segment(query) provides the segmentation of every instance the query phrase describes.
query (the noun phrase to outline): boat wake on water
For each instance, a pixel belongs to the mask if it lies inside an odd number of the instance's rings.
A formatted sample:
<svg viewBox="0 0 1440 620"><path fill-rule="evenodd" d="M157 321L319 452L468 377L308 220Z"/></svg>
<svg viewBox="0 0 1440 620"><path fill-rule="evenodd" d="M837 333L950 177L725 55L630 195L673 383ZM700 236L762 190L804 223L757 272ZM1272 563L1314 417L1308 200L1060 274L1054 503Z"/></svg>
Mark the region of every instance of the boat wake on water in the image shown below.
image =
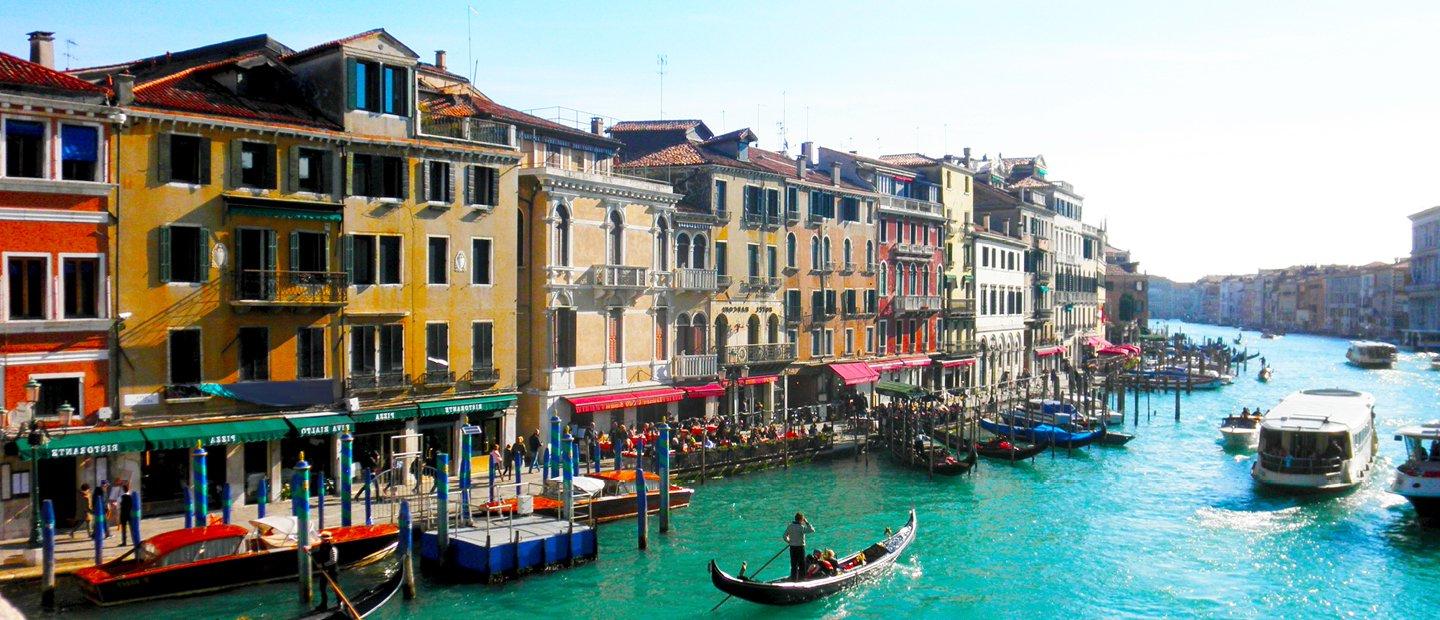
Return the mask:
<svg viewBox="0 0 1440 620"><path fill-rule="evenodd" d="M1305 514L1301 505L1270 511L1258 511L1238 510L1210 507L1199 508L1193 517L1200 527L1215 530L1231 530L1243 532L1265 534L1287 532L1299 530L1309 525L1313 518Z"/></svg>

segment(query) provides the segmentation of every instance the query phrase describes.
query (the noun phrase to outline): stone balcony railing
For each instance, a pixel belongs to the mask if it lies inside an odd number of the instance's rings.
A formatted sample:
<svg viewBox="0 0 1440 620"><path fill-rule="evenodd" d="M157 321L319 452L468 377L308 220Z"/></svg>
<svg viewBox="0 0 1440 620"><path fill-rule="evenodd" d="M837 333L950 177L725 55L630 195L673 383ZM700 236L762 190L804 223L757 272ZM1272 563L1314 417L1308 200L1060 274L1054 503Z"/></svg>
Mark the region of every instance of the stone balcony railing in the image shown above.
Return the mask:
<svg viewBox="0 0 1440 620"><path fill-rule="evenodd" d="M643 267L620 265L595 265L595 275L594 285L611 288L642 289L648 287L648 268Z"/></svg>
<svg viewBox="0 0 1440 620"><path fill-rule="evenodd" d="M881 211L890 211L905 214L919 214L939 217L943 217L943 206L939 203L896 196L887 196L881 195L878 201L878 206Z"/></svg>
<svg viewBox="0 0 1440 620"><path fill-rule="evenodd" d="M928 258L933 256L938 250L937 246L922 244L912 244L898 243L893 246L893 251L899 255L921 257Z"/></svg>
<svg viewBox="0 0 1440 620"><path fill-rule="evenodd" d="M724 347L724 359L727 366L788 363L796 358L796 348L794 343L776 343L772 344L758 344L732 345Z"/></svg>
<svg viewBox="0 0 1440 620"><path fill-rule="evenodd" d="M778 277L758 276L748 276L743 285L746 290L765 292L772 292L778 290L782 285L782 279Z"/></svg>
<svg viewBox="0 0 1440 620"><path fill-rule="evenodd" d="M937 311L942 308L941 297L932 295L902 295L894 298L895 309L899 312L918 312Z"/></svg>
<svg viewBox="0 0 1440 620"><path fill-rule="evenodd" d="M690 291L715 291L718 286L717 272L713 269L677 268L675 272L674 285L675 290Z"/></svg>
<svg viewBox="0 0 1440 620"><path fill-rule="evenodd" d="M946 300L946 311L950 314L960 316L973 316L975 313L975 300L967 298L960 299L954 298L950 298Z"/></svg>
<svg viewBox="0 0 1440 620"><path fill-rule="evenodd" d="M703 379L716 376L718 372L718 360L715 354L680 354L672 357L670 361L670 370L672 378L679 380Z"/></svg>

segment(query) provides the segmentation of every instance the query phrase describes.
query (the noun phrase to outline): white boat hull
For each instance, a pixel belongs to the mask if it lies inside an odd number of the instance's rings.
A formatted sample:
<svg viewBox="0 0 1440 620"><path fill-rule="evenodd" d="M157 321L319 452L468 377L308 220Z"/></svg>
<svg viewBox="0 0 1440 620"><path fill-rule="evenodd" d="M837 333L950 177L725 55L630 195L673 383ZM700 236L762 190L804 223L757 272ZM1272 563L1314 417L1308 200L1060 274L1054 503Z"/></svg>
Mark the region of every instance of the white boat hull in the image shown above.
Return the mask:
<svg viewBox="0 0 1440 620"><path fill-rule="evenodd" d="M1228 448L1253 450L1258 446L1259 434L1259 428L1239 428L1223 427L1220 429L1224 446Z"/></svg>

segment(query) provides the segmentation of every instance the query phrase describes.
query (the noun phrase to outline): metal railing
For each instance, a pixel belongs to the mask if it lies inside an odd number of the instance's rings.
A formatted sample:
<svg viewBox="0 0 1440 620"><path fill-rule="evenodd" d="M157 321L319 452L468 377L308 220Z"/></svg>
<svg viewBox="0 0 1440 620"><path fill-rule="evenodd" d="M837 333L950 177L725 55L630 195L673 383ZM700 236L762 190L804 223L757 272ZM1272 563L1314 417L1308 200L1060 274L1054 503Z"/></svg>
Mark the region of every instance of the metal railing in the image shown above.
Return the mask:
<svg viewBox="0 0 1440 620"><path fill-rule="evenodd" d="M445 370L427 370L422 376L422 381L424 385L429 386L452 385L455 381L453 371L447 369Z"/></svg>
<svg viewBox="0 0 1440 620"><path fill-rule="evenodd" d="M383 373L352 375L346 379L346 391L375 391L408 387L411 383L410 375L402 372L389 372Z"/></svg>
<svg viewBox="0 0 1440 620"><path fill-rule="evenodd" d="M724 357L726 365L741 365L761 363L780 363L792 361L796 358L796 348L794 343L773 343L771 344L757 344L731 345L724 347Z"/></svg>
<svg viewBox="0 0 1440 620"><path fill-rule="evenodd" d="M174 384L165 386L163 395L164 399L169 400L203 398L207 398L209 395L201 391L198 384Z"/></svg>
<svg viewBox="0 0 1440 620"><path fill-rule="evenodd" d="M235 270L234 277L233 301L253 305L324 306L339 306L345 304L348 275L344 272L289 271L267 270Z"/></svg>
<svg viewBox="0 0 1440 620"><path fill-rule="evenodd" d="M441 116L428 112L420 111L420 133L429 136L449 138L499 146L512 147L516 145L514 126L483 119L464 117Z"/></svg>
<svg viewBox="0 0 1440 620"><path fill-rule="evenodd" d="M716 290L721 291L729 288L732 283L732 277L727 274L716 274Z"/></svg>
<svg viewBox="0 0 1440 620"><path fill-rule="evenodd" d="M671 357L671 374L674 379L699 379L713 377L718 374L718 360L714 354L679 354Z"/></svg>
<svg viewBox="0 0 1440 620"><path fill-rule="evenodd" d="M1341 457L1322 457L1304 458L1261 453L1261 468L1270 471L1285 474L1316 475L1324 475L1342 472L1345 459Z"/></svg>
<svg viewBox="0 0 1440 620"><path fill-rule="evenodd" d="M785 219L787 223L797 223L801 221L801 213L797 210L787 210L785 213Z"/></svg>
<svg viewBox="0 0 1440 620"><path fill-rule="evenodd" d="M717 272L712 269L684 268L676 268L675 273L674 286L677 290L696 291L711 291L717 289Z"/></svg>
<svg viewBox="0 0 1440 620"><path fill-rule="evenodd" d="M472 384L493 384L499 382L499 370L490 364L484 364L473 367L464 377L465 381Z"/></svg>
<svg viewBox="0 0 1440 620"><path fill-rule="evenodd" d="M757 291L772 291L777 290L782 286L782 281L779 277L759 276L748 276L745 282L745 288Z"/></svg>
<svg viewBox="0 0 1440 620"><path fill-rule="evenodd" d="M806 214L806 220L807 224L818 224L824 221L825 216L815 212L811 211Z"/></svg>

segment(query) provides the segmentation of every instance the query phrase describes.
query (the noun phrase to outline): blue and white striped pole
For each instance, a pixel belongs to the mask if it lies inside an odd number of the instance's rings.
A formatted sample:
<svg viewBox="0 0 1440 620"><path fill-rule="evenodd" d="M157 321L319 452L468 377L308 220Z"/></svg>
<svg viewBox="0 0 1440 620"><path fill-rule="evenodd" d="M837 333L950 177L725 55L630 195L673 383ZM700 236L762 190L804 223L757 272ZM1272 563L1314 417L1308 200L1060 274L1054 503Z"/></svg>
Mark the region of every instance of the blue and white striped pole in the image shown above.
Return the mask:
<svg viewBox="0 0 1440 620"><path fill-rule="evenodd" d="M352 526L352 503L353 499L351 473L353 465L353 436L348 431L342 433L340 437L340 470L338 478L340 486L339 490L341 505L341 526Z"/></svg>
<svg viewBox="0 0 1440 620"><path fill-rule="evenodd" d="M668 423L662 422L659 427L659 444L657 448L657 456L660 480L659 502L659 532L664 533L669 532L670 476L670 456L669 451L671 429Z"/></svg>

